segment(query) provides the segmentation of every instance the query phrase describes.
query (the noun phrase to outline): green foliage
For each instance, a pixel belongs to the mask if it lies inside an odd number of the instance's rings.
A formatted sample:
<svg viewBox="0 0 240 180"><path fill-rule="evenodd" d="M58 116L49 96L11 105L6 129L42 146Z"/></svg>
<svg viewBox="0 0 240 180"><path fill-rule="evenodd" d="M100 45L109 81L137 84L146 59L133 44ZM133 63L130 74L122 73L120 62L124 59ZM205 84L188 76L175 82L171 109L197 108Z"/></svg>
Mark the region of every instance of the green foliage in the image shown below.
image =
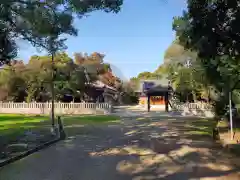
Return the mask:
<svg viewBox="0 0 240 180"><path fill-rule="evenodd" d="M3 26L0 21L0 66L2 66L4 64L9 64L11 59L15 58L17 54L17 49L15 41L14 41L12 36L8 30L4 27L1 26Z"/></svg>
<svg viewBox="0 0 240 180"><path fill-rule="evenodd" d="M0 23L0 53L1 51L0 63L4 64L8 63L11 59L17 55L16 39L20 37L32 43L34 46L46 49L51 52L55 52L61 48L61 50L64 46L64 39L59 39L59 36L63 34L73 35L77 35L77 31L73 25L74 15L77 14L79 18L89 14L90 12L98 10L102 10L106 12L112 12L116 13L120 11L120 8L124 0L116 0L94 1L85 0L81 1L77 0L67 0L63 1L55 0L44 1L34 0L1 0Z"/></svg>
<svg viewBox="0 0 240 180"><path fill-rule="evenodd" d="M240 20L238 4L238 0L228 1L208 1L196 0L198 1L188 0L188 12L184 12L182 16L174 19L173 28L177 32L180 42L185 48L192 49L198 52L198 56L206 70L207 76L211 83L215 85L219 91L226 92L238 88L238 83L240 79L239 63L240 39L239 33L240 31L237 24L239 24Z"/></svg>
<svg viewBox="0 0 240 180"><path fill-rule="evenodd" d="M167 69L166 66L162 65L161 65L157 68L158 69L153 72L156 74L157 74L161 76L162 74L166 74L167 73Z"/></svg>
<svg viewBox="0 0 240 180"><path fill-rule="evenodd" d="M222 95L216 102L216 113L222 115L225 107L228 102L225 97L228 97L228 92L233 91L239 89L240 73L239 63L240 57L240 35L239 37L240 30L238 25L240 22L239 0L223 1L195 0L188 0L188 10L184 12L181 17L174 17L173 28L176 32L180 44L186 49L197 52L197 61L202 64L205 74L205 79L207 79L209 84L217 90Z"/></svg>
<svg viewBox="0 0 240 180"><path fill-rule="evenodd" d="M53 136L49 136L50 132L51 123L48 116L37 116L29 115L7 114L0 114L0 132L1 136L0 147L1 154L0 158L6 158L5 154L10 157L17 153L21 153L27 150L26 148L20 148L14 147L10 149L6 147L15 144L19 144L23 143L20 137L25 136L27 132L38 133L42 134L41 139L36 138L34 142L32 138L28 141L24 140L24 143L38 145L40 145L45 142L48 142L54 138ZM90 115L83 116L66 116L62 117L65 127L66 125L65 132L70 136L75 136L84 132L79 129L79 125L95 124L104 123L102 124L111 123L119 123L121 119L117 116L109 115L98 115L94 116Z"/></svg>
<svg viewBox="0 0 240 180"><path fill-rule="evenodd" d="M23 101L29 102L34 101L48 101L52 98L51 95L52 67L51 62L51 56L32 56L29 61L29 63L25 64L21 61L16 61L9 66L4 66L4 68L0 73L0 90L4 92L6 91L5 95L1 96L1 100L9 100L22 102ZM103 62L103 55L100 59L92 57L96 55L96 52L88 56L85 56L83 61L81 64L77 64L64 52L59 52L55 54L54 63L54 67L55 71L54 76L54 80L55 98L58 102L64 100L64 96L67 94L80 100L83 99L84 95L88 93L86 87L86 83L89 83L98 80L101 75L103 80L110 85L116 88L120 88L121 84L119 84L114 76L103 76L109 72L106 69L107 66L110 70L110 65ZM89 79L86 78L86 74L88 74Z"/></svg>
<svg viewBox="0 0 240 180"><path fill-rule="evenodd" d="M168 75L169 80L172 82L173 87L177 93L180 93L182 97L186 100L189 95L195 101L200 98L209 99L209 97L210 85L206 75L205 70L203 66L199 61L197 57L197 53L193 51L190 51L184 48L180 43L178 38L176 38L176 39L170 46L165 53L165 57L164 64L161 66L165 69L165 73Z"/></svg>
<svg viewBox="0 0 240 180"><path fill-rule="evenodd" d="M156 70L156 71L152 73L153 72L143 72L139 73L137 77L134 77L130 78L129 85L132 91L134 91L139 90L140 80L157 80L162 78L161 70L157 69L159 70Z"/></svg>
<svg viewBox="0 0 240 180"><path fill-rule="evenodd" d="M64 34L71 35L77 35L77 31L73 25L73 21L76 14L80 18L89 15L92 11L102 10L106 12L111 12L118 13L124 0L106 0L102 1L76 0L67 0L63 1L55 0L44 1L34 0L1 0L0 23L0 66L4 64L9 64L12 59L16 57L17 51L16 40L20 38L28 41L36 47L42 48L48 51L53 56L55 56L56 62L54 66L55 72L53 78L57 80L56 91L63 93L67 89L72 92L80 91L85 91L84 87L86 80L78 73L79 67L71 66L66 62L73 64L66 56L66 54L59 54L58 52L66 48L64 43L66 39L59 38ZM16 87L13 85L7 85L7 80L12 80L12 78L8 78L2 82L2 89L6 85L12 97L19 93L23 89L27 96L27 101L34 99L42 99L49 91L49 85L45 85L53 77L50 75L52 66L48 56L42 57L33 56L31 59L25 70L28 69L32 72L20 74L14 74L20 83L25 83ZM105 74L111 70L109 65L104 65L102 60L104 56L98 53L94 53L90 56L84 57L91 65L90 69L94 69L95 73L89 73L87 81L92 81L97 79L99 74ZM103 77L103 79L110 85L115 85L116 79L115 77L109 75L109 78ZM87 69L85 66L89 65L85 60L83 69ZM72 83L65 83L66 80L70 80ZM20 69L13 67L14 71ZM94 68L96 64L98 68ZM81 66L83 64L77 64Z"/></svg>
<svg viewBox="0 0 240 180"><path fill-rule="evenodd" d="M222 97L223 98L218 99L220 100L215 101L214 106L214 110L216 114L216 115L220 116L220 117L225 115L226 111L226 106L227 108L228 101L227 99Z"/></svg>
<svg viewBox="0 0 240 180"><path fill-rule="evenodd" d="M138 89L138 83L139 83L137 78L131 78L129 82L126 82L122 84L121 88L121 92L123 92L121 96L121 103L126 104L137 104L138 102L138 98L139 100L138 96L135 91Z"/></svg>
<svg viewBox="0 0 240 180"><path fill-rule="evenodd" d="M198 99L203 98L209 100L211 95L210 90L211 92L211 87L204 68L202 63L198 59L196 52L185 49L180 43L178 37L176 39L169 47L166 51L164 57L164 63L157 68L153 73L149 72L143 72L139 74L136 78L130 78L131 85L132 85L136 90L139 84L139 80L144 79L158 79L153 77L157 74L160 79L163 77L167 77L169 81L170 80L175 91L178 94L181 101L193 100L195 101ZM189 66L186 66L189 60Z"/></svg>
<svg viewBox="0 0 240 180"><path fill-rule="evenodd" d="M127 105L132 104L138 104L139 99L137 95L133 94L125 93L122 97L122 103L125 104L129 104Z"/></svg>
<svg viewBox="0 0 240 180"><path fill-rule="evenodd" d="M177 57L179 58L183 53L184 55L185 51L183 47L184 46L179 45L177 42L173 42L167 49L165 52L164 57L164 61L169 60L167 59L172 59Z"/></svg>
<svg viewBox="0 0 240 180"><path fill-rule="evenodd" d="M131 89L123 89L124 91L124 93L121 98L121 103L126 104L138 104L139 98L135 92Z"/></svg>
<svg viewBox="0 0 240 180"><path fill-rule="evenodd" d="M143 72L139 74L138 74L137 78L140 80L155 79L160 79L161 77L161 75L156 73L147 72Z"/></svg>
<svg viewBox="0 0 240 180"><path fill-rule="evenodd" d="M240 92L238 90L234 90L232 96L233 102L236 104L240 104Z"/></svg>

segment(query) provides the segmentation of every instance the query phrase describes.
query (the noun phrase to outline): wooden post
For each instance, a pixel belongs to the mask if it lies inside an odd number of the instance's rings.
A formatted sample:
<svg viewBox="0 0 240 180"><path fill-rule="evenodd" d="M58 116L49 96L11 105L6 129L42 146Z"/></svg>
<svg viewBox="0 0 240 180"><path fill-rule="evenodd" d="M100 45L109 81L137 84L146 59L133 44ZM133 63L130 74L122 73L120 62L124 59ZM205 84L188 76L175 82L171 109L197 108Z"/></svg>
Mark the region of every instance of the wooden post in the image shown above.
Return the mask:
<svg viewBox="0 0 240 180"><path fill-rule="evenodd" d="M232 141L234 138L233 126L232 111L232 99L231 90L229 93L229 111L230 121L230 125L231 139Z"/></svg>
<svg viewBox="0 0 240 180"><path fill-rule="evenodd" d="M168 100L169 102L168 93L167 91L164 96L165 104L165 111L168 112L169 111L169 107L168 106L169 103Z"/></svg>
<svg viewBox="0 0 240 180"><path fill-rule="evenodd" d="M58 132L60 136L61 139L65 139L66 137L66 136L65 132L63 128L63 124L60 116L58 116Z"/></svg>
<svg viewBox="0 0 240 180"><path fill-rule="evenodd" d="M147 95L147 102L148 108L148 112L150 112L150 100L151 96L149 95Z"/></svg>

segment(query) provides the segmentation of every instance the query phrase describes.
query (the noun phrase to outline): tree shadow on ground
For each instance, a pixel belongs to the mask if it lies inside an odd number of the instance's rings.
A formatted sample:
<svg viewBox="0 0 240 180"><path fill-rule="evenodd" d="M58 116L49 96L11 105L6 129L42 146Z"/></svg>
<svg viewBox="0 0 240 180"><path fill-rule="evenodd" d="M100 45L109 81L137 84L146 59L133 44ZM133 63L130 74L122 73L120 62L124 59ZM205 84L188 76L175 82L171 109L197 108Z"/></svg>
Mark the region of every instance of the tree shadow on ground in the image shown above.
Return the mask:
<svg viewBox="0 0 240 180"><path fill-rule="evenodd" d="M0 161L3 161L9 158L13 157L29 150L37 146L45 143L56 138L56 137L52 135L50 129L51 125L51 121L46 121L46 117L40 116L36 116L6 115L1 115L0 118Z"/></svg>
<svg viewBox="0 0 240 180"><path fill-rule="evenodd" d="M210 132L208 127L204 127L204 123L196 121L197 119L183 117L174 119L167 116L159 118L150 116L141 118L141 120L134 120L134 118L125 118L125 125L116 125L109 128L101 126L92 127L86 126L77 130L84 130L76 136L69 137L58 149L60 151L66 147L71 151L79 151L85 157L84 161L80 163L79 169L84 172L85 178L90 177L98 177L105 172L109 179L141 180L174 179L178 179L211 178L215 179L223 177L230 179L240 179L239 170L239 164L235 156L222 151L219 144L215 143L209 134ZM97 168L92 165L101 164L103 162L102 166L106 166L106 168ZM94 175L88 169L94 170Z"/></svg>

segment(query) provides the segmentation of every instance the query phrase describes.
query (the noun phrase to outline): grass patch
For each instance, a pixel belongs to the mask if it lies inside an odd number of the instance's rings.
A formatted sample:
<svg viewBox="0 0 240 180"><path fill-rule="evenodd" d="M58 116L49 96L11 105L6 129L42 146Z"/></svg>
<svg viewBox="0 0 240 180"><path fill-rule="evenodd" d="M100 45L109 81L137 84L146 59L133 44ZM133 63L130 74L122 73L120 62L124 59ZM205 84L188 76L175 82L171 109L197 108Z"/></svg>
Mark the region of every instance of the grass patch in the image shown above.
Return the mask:
<svg viewBox="0 0 240 180"><path fill-rule="evenodd" d="M240 132L240 128L234 128L232 129L236 132Z"/></svg>
<svg viewBox="0 0 240 180"><path fill-rule="evenodd" d="M24 144L28 143L23 139L26 137L26 133L27 131L38 134L39 135L45 135L40 138L32 139L32 143L38 144L46 142L50 138L54 138L51 136L50 129L51 123L46 116L21 115L11 114L0 114L0 159L2 158L6 158L13 155L12 154L13 152L16 153L15 151L20 152L26 151L28 148L27 146L23 148L19 148L19 147L9 149L7 148L9 145L25 143ZM15 149L17 148L18 150Z"/></svg>
<svg viewBox="0 0 240 180"><path fill-rule="evenodd" d="M219 122L218 121L217 127L221 129L223 131L229 131L230 130L230 126L228 121L227 120L223 120ZM240 132L240 128L238 124L237 127L235 127L234 126L236 126L236 124L234 121L233 124L233 131L236 132Z"/></svg>
<svg viewBox="0 0 240 180"><path fill-rule="evenodd" d="M50 128L51 124L51 123L48 116L40 116L26 115L4 114L0 114L0 136L2 140L4 135L11 139L17 139L17 135L18 136L22 134L27 130L31 129L31 130L35 129ZM64 125L72 125L85 124L83 125L89 124L110 123L115 123L120 121L120 119L118 116L106 115L85 115L83 116L63 116L62 119L64 123ZM0 142L1 144L1 139Z"/></svg>
<svg viewBox="0 0 240 180"><path fill-rule="evenodd" d="M0 114L0 153L4 151L4 150L8 145L16 143L20 143L22 137L26 136L26 132L29 131L42 135L46 135L48 139L44 139L43 141L38 140L34 143L42 143L49 140L49 138L55 138L50 134L51 122L49 119L49 116L40 116L28 115L6 114ZM69 134L73 135L82 130L78 127L82 126L94 124L113 123L119 122L120 118L116 116L106 115L86 115L82 116L63 116L62 119L65 127L72 127L66 129ZM1 153L0 158L1 160Z"/></svg>
<svg viewBox="0 0 240 180"><path fill-rule="evenodd" d="M0 114L0 136L10 134L17 132L23 132L27 129L32 128L37 128L41 126L51 125L50 124L49 120L47 123L48 118L43 116L33 116L17 115L13 115L11 114L7 115L3 114L5 115Z"/></svg>
<svg viewBox="0 0 240 180"><path fill-rule="evenodd" d="M186 132L185 134L192 135L197 135L212 136L212 132L215 127L216 127L217 123L214 119L199 119L197 120L191 120L187 122L187 127L189 128Z"/></svg>

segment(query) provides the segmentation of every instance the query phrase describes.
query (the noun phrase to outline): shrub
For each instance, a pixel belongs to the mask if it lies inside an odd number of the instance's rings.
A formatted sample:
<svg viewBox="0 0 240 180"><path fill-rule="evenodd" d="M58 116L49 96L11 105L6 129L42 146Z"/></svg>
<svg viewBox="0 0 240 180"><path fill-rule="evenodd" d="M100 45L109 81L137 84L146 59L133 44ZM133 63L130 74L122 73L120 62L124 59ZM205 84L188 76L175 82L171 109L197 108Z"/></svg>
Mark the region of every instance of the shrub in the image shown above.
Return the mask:
<svg viewBox="0 0 240 180"><path fill-rule="evenodd" d="M220 98L220 99L215 101L214 104L214 111L216 115L217 116L222 117L226 115L227 111L227 102L225 98Z"/></svg>

